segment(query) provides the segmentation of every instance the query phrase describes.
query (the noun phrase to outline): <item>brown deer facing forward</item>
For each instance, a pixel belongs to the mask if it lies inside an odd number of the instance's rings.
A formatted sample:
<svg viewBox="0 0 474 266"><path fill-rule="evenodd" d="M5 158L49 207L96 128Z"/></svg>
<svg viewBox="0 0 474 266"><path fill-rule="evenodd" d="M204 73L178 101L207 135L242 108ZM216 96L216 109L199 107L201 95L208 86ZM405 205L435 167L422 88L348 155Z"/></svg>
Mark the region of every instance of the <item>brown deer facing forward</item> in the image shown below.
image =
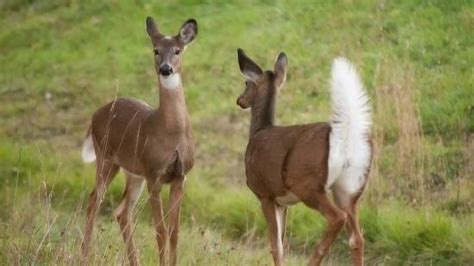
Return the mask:
<svg viewBox="0 0 474 266"><path fill-rule="evenodd" d="M126 173L126 185L122 200L114 214L118 221L126 245L128 258L132 266L139 263L137 250L132 237L133 228L132 211L142 191L145 180L149 192L157 238L160 263L166 265L165 253L169 234L170 254L170 264L175 265L181 205L185 176L194 164L194 144L190 122L181 81L181 66L182 56L187 46L197 35L197 22L192 18L183 24L176 36L166 36L161 34L152 18L148 17L146 21L147 31L153 45L155 64L159 82L159 109L154 109L141 100L119 98L105 105L95 112L83 147L82 156L87 163L97 159L95 188L91 194L87 211L87 222L82 247L83 259L88 256L94 220L108 185L116 175L120 168ZM162 185L170 183L169 218L169 227L167 232L160 193Z"/></svg>
<svg viewBox="0 0 474 266"><path fill-rule="evenodd" d="M272 253L275 265L283 265L283 238L286 227L287 206L301 201L307 206L322 213L327 220L328 226L322 240L316 248L309 265L320 265L324 257L345 223L349 236L349 244L352 251L352 257L354 265L363 265L363 256L364 242L359 225L357 204L366 184L371 161L371 143L369 138L370 124L370 107L359 76L350 62L342 58L335 59L332 70L332 86L331 91L333 115L331 122L289 126L274 126L274 113L276 96L286 79L287 58L282 52L278 57L272 70L264 71L239 48L238 53L239 68L246 78L246 87L244 93L238 98L237 103L242 108L251 108L251 124L249 140L245 156L247 184L261 202L261 207L267 222ZM327 197L330 189L333 193L336 205Z"/></svg>

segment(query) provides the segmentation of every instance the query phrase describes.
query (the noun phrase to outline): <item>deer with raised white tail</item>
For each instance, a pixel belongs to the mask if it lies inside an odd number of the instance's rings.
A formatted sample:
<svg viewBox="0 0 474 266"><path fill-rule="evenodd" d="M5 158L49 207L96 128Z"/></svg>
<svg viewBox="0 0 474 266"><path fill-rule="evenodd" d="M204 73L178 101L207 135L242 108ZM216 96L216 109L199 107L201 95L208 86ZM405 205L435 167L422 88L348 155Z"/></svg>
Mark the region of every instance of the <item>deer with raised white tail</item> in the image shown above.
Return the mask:
<svg viewBox="0 0 474 266"><path fill-rule="evenodd" d="M272 254L275 265L283 265L283 238L285 234L287 207L301 201L307 206L322 213L327 220L328 227L310 260L310 265L320 265L342 227L346 225L354 265L363 265L364 241L358 221L358 202L366 185L372 157L372 146L370 137L371 115L369 100L354 66L344 58L335 58L332 68L331 93L333 115L330 122L288 126L274 126L276 95L286 80L287 66L287 58L283 52L279 55L272 70L264 71L240 49L238 49L238 61L240 69L246 79L245 91L237 98L237 104L242 108L251 108L251 120L249 141L245 156L247 184L260 201L263 212L267 222ZM335 204L331 201L328 195L329 190L333 193Z"/></svg>
<svg viewBox="0 0 474 266"><path fill-rule="evenodd" d="M155 109L139 99L118 98L103 106L93 115L90 127L83 145L82 156L84 161L89 162L97 161L95 187L90 196L85 231L82 246L82 255L85 260L88 256L95 217L102 201L107 188L120 169L124 171L126 178L125 189L122 200L114 214L120 226L121 232L126 245L128 259L131 265L139 265L138 251L132 237L133 227L132 211L141 193L146 180L151 203L159 255L161 265L166 265L166 248L169 239L170 265L176 265L178 236L180 220L180 209L183 196L185 176L193 167L195 148L189 116L186 106L183 86L181 80L181 64L184 51L197 35L197 22L191 18L183 24L176 36L166 36L160 33L152 17L146 17L146 29L153 46L155 66L159 82L159 107ZM169 229L166 228L160 192L163 184L170 184L170 196L168 209Z"/></svg>

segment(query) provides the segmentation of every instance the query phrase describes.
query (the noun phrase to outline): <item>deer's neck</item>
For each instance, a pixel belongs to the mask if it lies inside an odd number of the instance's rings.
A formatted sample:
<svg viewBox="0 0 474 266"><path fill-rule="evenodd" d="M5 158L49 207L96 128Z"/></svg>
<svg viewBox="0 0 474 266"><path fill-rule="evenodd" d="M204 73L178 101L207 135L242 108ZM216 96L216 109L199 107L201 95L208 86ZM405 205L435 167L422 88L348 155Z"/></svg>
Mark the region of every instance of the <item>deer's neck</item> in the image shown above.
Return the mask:
<svg viewBox="0 0 474 266"><path fill-rule="evenodd" d="M159 110L157 114L159 123L163 124L166 130L174 132L177 131L181 131L185 129L189 120L188 113L186 106L183 87L181 81L179 74L174 74L167 78L159 77Z"/></svg>
<svg viewBox="0 0 474 266"><path fill-rule="evenodd" d="M250 137L254 136L258 131L265 128L270 127L274 125L275 112L276 98L276 90L272 87L268 89L267 94L257 101L254 105L251 110L251 120L250 133Z"/></svg>

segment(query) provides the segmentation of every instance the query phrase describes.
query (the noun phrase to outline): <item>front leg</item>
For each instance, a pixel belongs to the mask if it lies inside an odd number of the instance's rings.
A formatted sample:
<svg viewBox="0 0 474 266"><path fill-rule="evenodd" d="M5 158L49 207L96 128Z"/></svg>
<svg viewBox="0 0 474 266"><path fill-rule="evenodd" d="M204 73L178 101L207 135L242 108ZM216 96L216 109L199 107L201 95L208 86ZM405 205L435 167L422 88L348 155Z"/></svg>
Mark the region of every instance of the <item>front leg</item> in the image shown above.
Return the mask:
<svg viewBox="0 0 474 266"><path fill-rule="evenodd" d="M288 241L286 235L287 226L288 218L288 207L284 206L277 206L278 214L280 215L281 219L282 226L280 227L282 228L281 235L281 240L283 244L284 250L288 250Z"/></svg>
<svg viewBox="0 0 474 266"><path fill-rule="evenodd" d="M274 265L279 266L283 265L283 254L282 231L282 217L283 215L279 213L278 207L275 202L271 199L267 198L260 198L263 213L267 222L269 238L271 246L272 254L274 262Z"/></svg>
<svg viewBox="0 0 474 266"><path fill-rule="evenodd" d="M159 251L160 265L166 265L165 252L166 252L167 234L166 227L163 216L163 212L162 203L160 195L162 185L160 179L153 179L149 178L147 184L148 189L150 196L150 201L152 209L154 220L154 225L156 232L156 237Z"/></svg>
<svg viewBox="0 0 474 266"><path fill-rule="evenodd" d="M177 261L177 247L179 230L180 222L180 210L183 197L184 193L184 183L185 179L183 175L182 177L176 179L172 181L170 189L169 206L168 213L169 211L169 224L170 246L170 265L176 265Z"/></svg>

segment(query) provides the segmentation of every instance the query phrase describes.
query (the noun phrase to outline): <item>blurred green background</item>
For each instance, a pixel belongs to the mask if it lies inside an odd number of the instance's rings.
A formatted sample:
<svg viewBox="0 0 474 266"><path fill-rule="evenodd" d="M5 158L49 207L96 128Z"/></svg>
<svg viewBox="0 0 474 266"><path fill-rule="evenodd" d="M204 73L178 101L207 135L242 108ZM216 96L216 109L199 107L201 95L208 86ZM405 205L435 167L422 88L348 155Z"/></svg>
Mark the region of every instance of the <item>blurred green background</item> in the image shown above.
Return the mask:
<svg viewBox="0 0 474 266"><path fill-rule="evenodd" d="M183 76L186 98L197 142L196 164L188 177L182 220L183 227L179 252L179 265L272 265L265 234L266 229L258 202L246 187L243 160L249 129L249 114L235 105L236 98L243 90L243 79L238 71L236 48L242 48L263 67L270 68L279 52L284 51L289 58L288 79L279 96L277 110L278 124L285 125L328 120L330 115L329 96L329 73L332 58L345 55L357 66L369 93L373 108L375 155L368 188L362 201L361 222L366 240L367 265L468 265L474 263L474 72L474 5L472 1L417 0L409 1L370 0L358 1L113 1L65 1L3 0L0 4L0 206L0 264L77 264L85 217L84 210L94 179L94 164L84 165L80 159L80 148L91 116L98 107L117 96L141 98L156 106L158 102L157 81L153 65L153 50L145 30L145 16L152 15L164 34L175 34L186 19L196 18L200 34L184 55ZM93 264L119 264L126 262L124 246L112 212L119 202L123 188L123 179L120 175L112 184L102 205L91 258ZM298 204L290 210L288 240L285 245L290 266L306 263L325 227L325 222L321 215ZM154 265L158 260L146 192L137 209L138 223L135 234L142 263ZM351 262L346 233L341 233L325 263L329 265L343 265Z"/></svg>

